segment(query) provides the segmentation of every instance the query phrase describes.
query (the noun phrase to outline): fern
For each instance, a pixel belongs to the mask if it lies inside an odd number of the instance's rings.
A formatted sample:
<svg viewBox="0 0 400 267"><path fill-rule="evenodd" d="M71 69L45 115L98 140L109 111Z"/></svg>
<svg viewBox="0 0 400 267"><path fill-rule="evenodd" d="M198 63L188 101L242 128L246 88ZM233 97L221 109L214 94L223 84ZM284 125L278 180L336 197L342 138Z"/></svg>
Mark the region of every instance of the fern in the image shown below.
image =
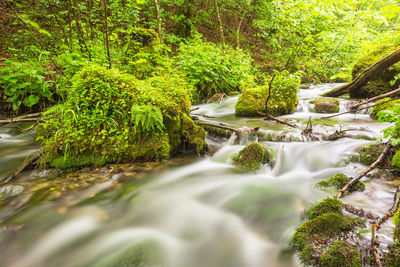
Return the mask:
<svg viewBox="0 0 400 267"><path fill-rule="evenodd" d="M163 116L159 108L154 106L140 105L132 105L131 112L131 116L133 124L134 133L140 132L143 133L154 131L152 132L161 131L165 128L163 121Z"/></svg>

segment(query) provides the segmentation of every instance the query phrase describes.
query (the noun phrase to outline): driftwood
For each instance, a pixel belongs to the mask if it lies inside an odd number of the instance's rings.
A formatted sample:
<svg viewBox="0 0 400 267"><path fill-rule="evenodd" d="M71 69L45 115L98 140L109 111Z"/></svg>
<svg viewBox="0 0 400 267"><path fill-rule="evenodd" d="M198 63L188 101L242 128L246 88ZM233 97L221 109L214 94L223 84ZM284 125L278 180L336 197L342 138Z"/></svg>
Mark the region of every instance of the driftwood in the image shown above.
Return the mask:
<svg viewBox="0 0 400 267"><path fill-rule="evenodd" d="M224 130L228 130L237 133L235 134L239 134L243 132L240 129L234 128L226 124L222 123L217 123L202 121L196 121L196 122L198 125L214 127L219 128Z"/></svg>
<svg viewBox="0 0 400 267"><path fill-rule="evenodd" d="M3 184L6 184L16 177L23 171L33 163L40 158L41 154L41 150L39 150L22 164L13 174L4 180Z"/></svg>
<svg viewBox="0 0 400 267"><path fill-rule="evenodd" d="M351 82L341 86L323 94L323 96L335 97L343 95L350 92L350 91L354 91L361 87L379 75L383 72L388 68L400 61L400 48L398 50L380 60L365 70L357 77Z"/></svg>
<svg viewBox="0 0 400 267"><path fill-rule="evenodd" d="M0 124L7 124L17 122L32 122L30 121L37 122L45 122L41 118L42 113L31 113L33 114L29 114L16 117L7 119L0 120Z"/></svg>
<svg viewBox="0 0 400 267"><path fill-rule="evenodd" d="M396 191L394 197L392 206L387 213L386 213L379 219L377 223L372 225L371 247L377 264L379 267L383 266L378 252L376 247L379 247L379 243L376 239L376 232L381 226L384 223L390 218L394 216L394 215L397 211L399 207L400 199L400 186L399 186Z"/></svg>
<svg viewBox="0 0 400 267"><path fill-rule="evenodd" d="M372 163L369 167L366 168L352 179L352 180L343 187L337 195L336 198L338 199L342 197L343 197L344 193L348 191L350 187L356 183L363 177L378 166L378 164L382 161L389 151L391 144L392 143L388 142L385 148L381 154L376 161Z"/></svg>
<svg viewBox="0 0 400 267"><path fill-rule="evenodd" d="M400 88L397 89L392 91L378 96L373 97L364 101L362 101L358 103L353 104L348 106L347 108L352 110L357 108L362 105L367 104L374 101L387 97L395 95L400 93Z"/></svg>
<svg viewBox="0 0 400 267"><path fill-rule="evenodd" d="M257 112L259 115L264 116L265 116L265 119L270 120L276 121L277 122L288 126L294 128L299 128L296 125L286 122L275 117L265 113L261 112Z"/></svg>
<svg viewBox="0 0 400 267"><path fill-rule="evenodd" d="M379 217L363 210L363 209L358 208L353 206L349 204L343 203L342 206L343 209L348 212L356 215L360 217L364 217L368 219L374 220L378 220L379 218Z"/></svg>

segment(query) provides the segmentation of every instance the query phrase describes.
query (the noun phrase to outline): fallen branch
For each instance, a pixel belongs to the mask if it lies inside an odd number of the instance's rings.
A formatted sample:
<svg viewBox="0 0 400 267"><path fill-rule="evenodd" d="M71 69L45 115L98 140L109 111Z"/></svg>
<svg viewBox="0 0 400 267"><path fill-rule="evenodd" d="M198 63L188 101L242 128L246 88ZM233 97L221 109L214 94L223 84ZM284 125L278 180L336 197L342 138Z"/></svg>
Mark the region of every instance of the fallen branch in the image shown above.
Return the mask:
<svg viewBox="0 0 400 267"><path fill-rule="evenodd" d="M234 132L238 134L242 133L243 132L239 129L237 129L222 123L215 123L203 121L196 121L197 124L200 125L206 126L219 128L221 129L228 130Z"/></svg>
<svg viewBox="0 0 400 267"><path fill-rule="evenodd" d="M388 142L385 148L376 161L372 163L369 167L366 168L352 179L352 180L343 187L336 197L337 199L341 198L344 194L344 193L348 191L351 186L355 184L363 177L378 166L379 164L384 158L389 151L391 144L392 143Z"/></svg>
<svg viewBox="0 0 400 267"><path fill-rule="evenodd" d="M381 103L375 104L371 106L367 106L356 110L350 110L345 112L339 113L332 115L321 118L323 119L331 118L346 114L351 113L355 113L362 110L371 108L372 107L381 105L389 102L394 101L394 99L392 99Z"/></svg>
<svg viewBox="0 0 400 267"><path fill-rule="evenodd" d="M361 87L377 76L396 63L400 61L400 48L394 52L387 56L386 56L365 70L357 77L350 82L346 84L327 92L323 94L323 96L336 97L351 92L349 91L354 91Z"/></svg>
<svg viewBox="0 0 400 267"><path fill-rule="evenodd" d="M16 172L15 172L5 180L4 180L3 184L6 184L16 177L23 171L28 167L35 161L40 158L41 154L41 150L39 150L32 156L28 159L18 168Z"/></svg>
<svg viewBox="0 0 400 267"><path fill-rule="evenodd" d="M343 203L342 208L346 211L350 213L354 214L360 217L364 217L368 219L374 220L378 220L379 218L379 217L370 213L366 212L362 209L352 206L353 205Z"/></svg>
<svg viewBox="0 0 400 267"><path fill-rule="evenodd" d="M347 108L351 110L353 109L357 109L360 106L383 98L395 95L400 93L400 88L397 89L392 91L378 96L373 97L364 101L354 104L348 106Z"/></svg>
<svg viewBox="0 0 400 267"><path fill-rule="evenodd" d="M288 126L293 128L297 128L297 126L284 121L270 115L262 112L257 112L258 114L267 117L264 119L267 119L272 120L277 122Z"/></svg>
<svg viewBox="0 0 400 267"><path fill-rule="evenodd" d="M399 207L400 199L400 186L399 186L396 191L394 196L393 205L389 210L389 211L382 216L377 223L372 225L371 240L371 247L373 251L374 256L378 266L380 267L383 266L378 252L376 247L379 247L379 243L376 239L376 232L381 226L384 223L390 218L394 216L394 215L397 211Z"/></svg>
<svg viewBox="0 0 400 267"><path fill-rule="evenodd" d="M28 114L12 118L0 120L0 124L7 124L15 122L28 122L33 121L37 122L41 122L45 121L41 119L41 117L42 113L31 113L33 114Z"/></svg>

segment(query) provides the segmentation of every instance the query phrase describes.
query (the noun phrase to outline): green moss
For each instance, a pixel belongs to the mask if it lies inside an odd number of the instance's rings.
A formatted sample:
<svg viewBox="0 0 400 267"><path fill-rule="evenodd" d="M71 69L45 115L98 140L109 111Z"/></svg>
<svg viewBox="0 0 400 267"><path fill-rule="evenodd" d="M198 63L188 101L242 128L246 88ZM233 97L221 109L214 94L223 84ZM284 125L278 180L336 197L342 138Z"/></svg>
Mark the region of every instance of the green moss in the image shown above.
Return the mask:
<svg viewBox="0 0 400 267"><path fill-rule="evenodd" d="M328 213L335 213L342 214L342 202L336 199L330 198L326 198L313 206L305 212L306 217L310 219L313 219L323 214Z"/></svg>
<svg viewBox="0 0 400 267"><path fill-rule="evenodd" d="M339 112L340 108L339 105L340 103L338 99L334 98L319 98L311 101L309 102L315 105L314 108L315 112L318 113L335 113Z"/></svg>
<svg viewBox="0 0 400 267"><path fill-rule="evenodd" d="M356 267L361 266L360 254L358 250L350 245L344 241L335 241L332 246L329 247L320 257L320 265L323 267L349 266Z"/></svg>
<svg viewBox="0 0 400 267"><path fill-rule="evenodd" d="M398 210L393 217L393 221L395 226L393 238L394 242L400 242L400 210Z"/></svg>
<svg viewBox="0 0 400 267"><path fill-rule="evenodd" d="M46 122L40 125L37 129L38 140L43 144L43 163L49 163L60 168L76 166L97 165L115 162L143 160L157 160L162 161L168 159L170 155L184 149L194 148L198 151L204 148L206 132L199 126L195 125L189 115L191 103L188 93L187 83L177 76L171 75L154 77L141 81L130 75L122 74L116 69L110 70L96 65L92 65L85 68L74 76L72 89L65 103L45 113Z"/></svg>
<svg viewBox="0 0 400 267"><path fill-rule="evenodd" d="M397 63L386 70L381 74L371 81L365 85L350 92L350 96L354 98L368 98L382 94L393 90L397 88L399 84L398 82L392 86L388 83L393 79L396 74L400 72L400 64ZM353 79L357 77L365 70L386 56L398 49L398 45L384 44L373 51L367 55L359 59L353 68L352 75Z"/></svg>
<svg viewBox="0 0 400 267"><path fill-rule="evenodd" d="M242 169L255 171L261 167L263 163L268 163L271 159L271 153L265 144L259 143L252 143L240 151L239 154L234 161L235 166L236 166Z"/></svg>
<svg viewBox="0 0 400 267"><path fill-rule="evenodd" d="M298 104L297 94L299 90L300 79L297 77L286 72L283 72L274 79L272 86L272 92L268 104L268 114L275 116L289 114L294 112ZM261 114L265 113L266 102L269 92L269 86L258 86L246 89L242 93L235 107L235 113L239 116L264 116Z"/></svg>
<svg viewBox="0 0 400 267"><path fill-rule="evenodd" d="M368 140L372 141L377 139L376 138L368 136L369 135L362 134L358 134L357 136L356 134L356 139L361 140Z"/></svg>
<svg viewBox="0 0 400 267"><path fill-rule="evenodd" d="M223 98L225 94L221 93L217 93L215 94L206 102L211 103L220 103Z"/></svg>
<svg viewBox="0 0 400 267"><path fill-rule="evenodd" d="M400 150L397 150L395 154L392 159L392 164L396 169L396 170L400 171Z"/></svg>
<svg viewBox="0 0 400 267"><path fill-rule="evenodd" d="M315 253L314 248L312 245L305 245L305 247L300 251L299 256L301 263L307 266L310 265L315 265L316 262L314 256Z"/></svg>
<svg viewBox="0 0 400 267"><path fill-rule="evenodd" d="M360 155L360 160L362 164L366 165L370 165L378 159L383 150L383 148L382 144L372 144L360 148L358 151L358 152ZM385 162L381 163L380 166L387 164L386 160Z"/></svg>
<svg viewBox="0 0 400 267"><path fill-rule="evenodd" d="M345 233L353 230L363 224L362 219L348 217L341 214L335 213L325 213L311 220L305 222L300 226L297 229L293 237L291 242L292 246L298 249L302 250L305 246L311 242L317 242L323 239L328 238L333 238Z"/></svg>
<svg viewBox="0 0 400 267"><path fill-rule="evenodd" d="M394 243L396 244L392 244L388 245L388 253L386 253L385 262L386 266L391 267L400 267L400 243Z"/></svg>
<svg viewBox="0 0 400 267"><path fill-rule="evenodd" d="M326 180L325 181L321 181L316 184L317 187L322 188L333 188L339 190L343 188L350 180L350 178L344 174L340 173L339 173L332 176ZM349 192L360 191L364 191L365 189L365 185L363 182L359 181L354 185L353 185L349 188Z"/></svg>
<svg viewBox="0 0 400 267"><path fill-rule="evenodd" d="M394 107L400 105L400 100L395 100L389 101L392 99L390 98L386 98L379 100L376 102L375 103L371 110L370 115L371 118L376 119L378 118L377 114L379 113L377 112L384 110L388 110L393 111Z"/></svg>

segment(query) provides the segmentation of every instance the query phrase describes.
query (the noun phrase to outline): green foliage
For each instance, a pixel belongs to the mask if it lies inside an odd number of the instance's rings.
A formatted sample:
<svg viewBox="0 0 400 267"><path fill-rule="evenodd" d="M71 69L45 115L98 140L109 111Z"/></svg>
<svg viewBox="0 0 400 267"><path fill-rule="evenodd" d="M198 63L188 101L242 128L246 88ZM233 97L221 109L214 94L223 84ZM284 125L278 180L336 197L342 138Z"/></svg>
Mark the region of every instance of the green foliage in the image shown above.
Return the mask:
<svg viewBox="0 0 400 267"><path fill-rule="evenodd" d="M381 131L384 133L384 137L386 138L390 136L391 137L390 141L391 141L392 146L396 146L400 144L400 104L399 106L395 106L392 111L388 110L383 110L377 113L378 118L378 122L387 122L391 123L391 125L383 130Z"/></svg>
<svg viewBox="0 0 400 267"><path fill-rule="evenodd" d="M249 55L239 50L235 50L229 47L224 50L219 46L210 42L206 42L199 38L197 38L188 43L181 43L178 54L175 61L180 71L188 78L189 82L197 88L197 100L199 101L212 96L216 93L228 93L232 91L238 91L242 89L240 85L252 72L252 60Z"/></svg>
<svg viewBox="0 0 400 267"><path fill-rule="evenodd" d="M39 110L38 105L54 101L55 89L54 83L51 79L52 72L32 63L24 63L10 60L6 60L0 67L0 100L11 103L12 110L16 111L20 109L21 105L26 108L34 109Z"/></svg>
<svg viewBox="0 0 400 267"><path fill-rule="evenodd" d="M296 108L298 103L297 94L299 90L300 80L300 74L291 74L285 70L281 72L275 72L275 77L272 83L271 91L271 95L268 101L268 113L271 115L281 115L293 113ZM265 113L266 102L270 91L269 85L261 85L263 86L258 86L244 90L235 107L235 113L239 116L262 116L262 113ZM267 77L263 81L268 82L273 78Z"/></svg>
<svg viewBox="0 0 400 267"><path fill-rule="evenodd" d="M187 115L191 104L186 88L176 86L177 83L169 83L173 77L159 77L141 81L130 75L122 74L117 70L108 70L102 67L94 65L89 65L76 74L73 79L72 89L65 103L50 109L43 115L48 120L38 127L38 138L43 144L43 161L57 167L69 167L96 164L100 165L110 162L130 161L139 159L154 160L166 160L172 152L176 152L183 142L187 143L187 147L194 147L199 151L204 147L205 130L195 125ZM174 117L185 122L171 131L171 125L163 122ZM187 133L192 133L196 140L191 139ZM59 161L62 155L64 164ZM193 124L188 123L189 119Z"/></svg>
<svg viewBox="0 0 400 267"><path fill-rule="evenodd" d="M391 267L400 267L400 244L398 241L397 243L388 245L388 253L386 253L385 262L386 266Z"/></svg>
<svg viewBox="0 0 400 267"><path fill-rule="evenodd" d="M371 110L370 115L371 118L376 119L378 118L378 112L385 110L393 111L393 108L398 105L400 105L400 100L393 100L390 98L386 98L379 100L376 102L375 103Z"/></svg>
<svg viewBox="0 0 400 267"><path fill-rule="evenodd" d="M320 262L321 266L328 267L344 266L348 266L361 267L360 254L358 250L350 245L344 241L335 241L326 251L326 252L322 254L320 258Z"/></svg>
<svg viewBox="0 0 400 267"><path fill-rule="evenodd" d="M337 190L339 190L343 188L349 181L350 183L350 178L344 174L340 173L337 173L326 180L320 181L315 185L319 188L333 188ZM365 189L365 185L363 182L359 181L357 183L349 187L349 192L360 191L364 191Z"/></svg>
<svg viewBox="0 0 400 267"><path fill-rule="evenodd" d="M305 216L309 219L313 219L323 214L328 213L335 213L342 214L342 202L336 199L330 198L326 198L313 206L309 209L305 211Z"/></svg>

